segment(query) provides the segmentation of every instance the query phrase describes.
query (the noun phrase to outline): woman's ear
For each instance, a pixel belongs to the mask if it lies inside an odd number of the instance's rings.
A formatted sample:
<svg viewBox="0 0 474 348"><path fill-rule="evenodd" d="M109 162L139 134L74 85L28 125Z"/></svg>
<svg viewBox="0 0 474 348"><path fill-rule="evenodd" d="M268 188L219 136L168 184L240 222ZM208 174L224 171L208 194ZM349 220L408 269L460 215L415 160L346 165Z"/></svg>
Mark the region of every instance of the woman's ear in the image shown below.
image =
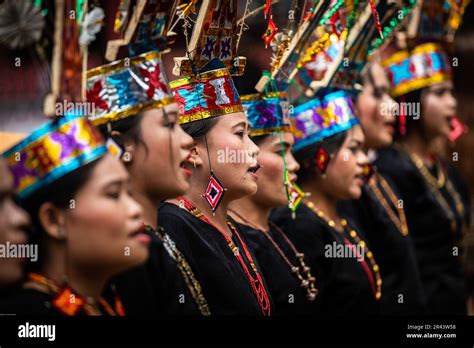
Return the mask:
<svg viewBox="0 0 474 348"><path fill-rule="evenodd" d="M38 213L39 222L48 236L56 240L64 240L66 236L65 235L65 222L64 211L56 206L50 202L46 202L40 206Z"/></svg>
<svg viewBox="0 0 474 348"><path fill-rule="evenodd" d="M194 167L197 168L203 165L204 161L204 160L202 157L203 152L203 148L201 146L200 147L196 141L193 142L193 146L191 149L191 162L193 162Z"/></svg>

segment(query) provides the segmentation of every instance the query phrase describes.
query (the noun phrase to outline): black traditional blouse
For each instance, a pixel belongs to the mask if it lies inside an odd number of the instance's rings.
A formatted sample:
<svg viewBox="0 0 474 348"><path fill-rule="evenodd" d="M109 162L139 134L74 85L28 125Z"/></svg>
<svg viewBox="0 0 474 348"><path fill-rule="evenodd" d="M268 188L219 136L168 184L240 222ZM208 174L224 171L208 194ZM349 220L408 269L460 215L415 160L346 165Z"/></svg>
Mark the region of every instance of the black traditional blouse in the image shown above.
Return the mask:
<svg viewBox="0 0 474 348"><path fill-rule="evenodd" d="M288 237L292 240L296 247L305 254L313 274L316 278L316 286L320 292L316 300L319 314L323 317L330 316L367 316L379 314L379 304L374 290L375 274L365 266L369 263L360 262L361 257L346 257L351 254L340 254L337 250L347 250L345 240L351 239L346 232L342 233L331 227L311 209L306 204L301 204L296 211L296 218L293 220L289 211L286 207L277 209L271 214L271 220L285 231ZM366 256L362 258L367 261Z"/></svg>
<svg viewBox="0 0 474 348"><path fill-rule="evenodd" d="M376 187L377 193L384 196L380 199L370 184L363 187L361 199L341 202L338 207L342 214L350 217L363 231L379 265L383 281L382 286L381 315L408 315L423 314L425 309L425 301L423 297L422 286L412 239L408 231L403 230L404 220L397 208L399 198L394 189L394 185L377 173L371 180ZM382 179L389 186L390 194L394 194L394 198L390 196L385 188L381 183ZM395 222L391 218L386 209L390 209ZM384 199L385 206L380 200Z"/></svg>
<svg viewBox="0 0 474 348"><path fill-rule="evenodd" d="M51 285L52 289L48 292L27 287L25 288L18 288L8 296L0 301L0 315L57 316L89 316L93 315L116 316L124 316L123 306L119 297L115 297L115 302L111 302L101 298L93 308L86 299L76 295L71 288L64 288L40 275L34 275L45 280L44 281Z"/></svg>
<svg viewBox="0 0 474 348"><path fill-rule="evenodd" d="M146 264L125 272L113 278L111 282L116 288L122 299L127 315L136 317L141 316L153 317L175 315L209 315L209 308L200 290L200 286L196 281L192 268L186 269L189 265L175 245L174 241L161 229L153 231L150 227L147 232L151 238L149 249L149 257ZM113 297L112 293L108 292L108 297Z"/></svg>
<svg viewBox="0 0 474 348"><path fill-rule="evenodd" d="M201 285L203 294L207 301L212 315L244 315L259 316L264 314L255 290L249 280L249 275L245 272L247 270L252 278L256 280L255 273L261 274L261 270L252 252L248 246L242 244L241 240L233 233L232 240L236 250L231 249L223 236L215 227L184 209L174 204L164 202L159 209L160 223L166 232L174 241L188 261ZM271 298L266 298L261 291L258 296L264 301L263 305L271 314ZM235 253L240 253L246 265L245 270L237 260ZM258 287L260 292L263 286L266 293L266 285L263 280ZM246 254L246 250L250 253L250 258L254 261L253 266Z"/></svg>
<svg viewBox="0 0 474 348"><path fill-rule="evenodd" d="M444 315L457 314L466 314L466 304L467 296L464 271L461 266L461 251L459 244L463 235L463 230L469 221L470 208L468 188L454 167L445 162L440 160L442 173L438 173L437 168L428 168L432 176L437 180L444 176L446 180L436 194L408 154L399 147L392 147L380 152L376 164L380 172L393 181L403 201L410 233L413 240L427 304L427 313ZM455 195L460 196L460 201L464 214L456 213L460 207L456 207ZM440 201L444 200L449 208L443 207ZM453 188L456 193L452 195ZM441 197L437 196L440 192Z"/></svg>
<svg viewBox="0 0 474 348"><path fill-rule="evenodd" d="M274 302L274 315L317 315L316 300L317 295L312 302L308 298L308 292L311 288L310 276L315 277L309 268L307 272L303 269L304 265L308 267L306 257L301 257L302 263L291 246L294 246L292 242L288 243L287 239L282 235L283 231L279 230L273 223L269 223L270 228L267 233L244 224L239 224L244 236L253 250L259 264L261 268L272 298ZM296 267L297 271L292 271L292 267ZM305 286L301 285L306 279ZM313 289L317 291L313 284Z"/></svg>
<svg viewBox="0 0 474 348"><path fill-rule="evenodd" d="M54 298L52 294L45 293L34 289L27 289L19 288L21 289L16 289L16 291L0 301L0 315L21 315L44 316L60 316L61 314L52 307L51 303Z"/></svg>

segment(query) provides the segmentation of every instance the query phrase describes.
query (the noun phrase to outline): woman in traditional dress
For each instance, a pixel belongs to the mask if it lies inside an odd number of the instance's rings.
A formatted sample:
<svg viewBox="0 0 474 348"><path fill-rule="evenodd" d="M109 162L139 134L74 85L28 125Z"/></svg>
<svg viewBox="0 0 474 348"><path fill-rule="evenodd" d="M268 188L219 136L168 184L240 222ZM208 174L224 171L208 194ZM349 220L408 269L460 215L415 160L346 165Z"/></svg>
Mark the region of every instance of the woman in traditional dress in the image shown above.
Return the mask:
<svg viewBox="0 0 474 348"><path fill-rule="evenodd" d="M461 265L461 251L459 246L463 233L469 222L470 207L468 187L449 159L443 159L438 150L439 140L447 141L451 128L451 123L456 113L457 102L453 94L453 86L450 67L446 52L439 43L428 42L417 46L409 51L397 51L382 62L390 82L391 95L397 98L400 113L399 124L400 135L395 145L386 150L380 152L375 163L382 174L391 179L396 186L404 207L409 232L415 243L416 254L427 305L427 313L444 315L451 314L466 314L467 298L465 278ZM417 61L417 70L407 69Z"/></svg>
<svg viewBox="0 0 474 348"><path fill-rule="evenodd" d="M247 196L231 203L230 208L231 215L239 224L244 234L253 250L262 270L263 275L267 282L275 306L274 315L309 315L315 313L315 306L310 304L315 302L317 291L315 284L316 280L307 264L304 254L299 251L286 235L284 231L269 219L271 209L287 205L293 208L302 197L301 192L296 185L296 173L300 167L291 153L294 142L288 109L288 98L285 92L276 92L267 94L263 93L242 96L242 102L251 126L250 132L251 138L261 149L257 160L261 166L258 173L259 177L257 194L251 196Z"/></svg>
<svg viewBox="0 0 474 348"><path fill-rule="evenodd" d="M7 251L7 245L19 245L27 242L27 236L30 220L28 215L19 207L15 201L13 187L13 179L8 169L4 160L0 157L0 245L2 245L2 250ZM0 290L16 284L22 279L24 264L24 260L20 258L10 258L3 255L0 259Z"/></svg>
<svg viewBox="0 0 474 348"><path fill-rule="evenodd" d="M424 310L424 301L420 276L416 259L413 242L408 229L404 207L393 183L378 172L371 164L368 168L368 183L363 188L361 197L357 200L346 201L339 205L340 210L351 217L364 231L380 266L383 282L381 304L381 315L398 315L422 314ZM368 152L369 159L372 163L377 158L377 150L382 149L391 145L395 131L395 117L393 113L396 102L390 97L390 85L383 69L379 63L379 55L374 53L363 77L363 89L356 99L357 114L363 128L365 136L365 146Z"/></svg>
<svg viewBox="0 0 474 348"><path fill-rule="evenodd" d="M114 278L113 282L121 296L128 313L133 316L144 315L152 316L169 314L178 315L209 315L209 309L198 282L185 257L159 224L158 215L158 208L161 201L184 194L188 188L191 174L190 151L192 144L192 138L184 132L178 123L178 109L166 78L160 52L152 51L135 57L123 59L88 71L89 102L95 102L98 96L108 103L106 108L97 108L92 120L108 139L108 144L123 162L130 175L132 195L140 202L144 209L144 218L143 222L152 241L150 245L150 257L146 264ZM148 91L153 82L146 75L158 72L151 98ZM119 80L128 87L119 90L112 86ZM129 103L122 103L123 100L133 100ZM96 89L99 84L103 89Z"/></svg>
<svg viewBox="0 0 474 348"><path fill-rule="evenodd" d="M212 314L221 315L271 315L271 302L260 269L253 253L245 241L235 222L227 216L229 203L242 197L256 193L259 167L257 162L258 148L249 137L249 125L241 104L240 99L227 69L219 60L212 60L194 76L175 80L170 83L180 110L180 122L185 130L194 140L191 158L192 167L191 186L185 195L162 205L159 211L160 223L176 243L195 271Z"/></svg>
<svg viewBox="0 0 474 348"><path fill-rule="evenodd" d="M297 138L294 148L295 156L301 167L297 177L303 191L309 194L296 211L296 218L285 208L276 209L271 219L286 232L297 248L307 256L312 272L316 278L316 286L319 290L318 301L318 314L325 316L339 315L354 316L378 314L382 282L379 268L374 255L366 241L364 232L347 217L340 215L336 209L336 204L342 200L359 198L365 181L363 170L368 161L363 149L364 143L364 135L355 114L351 96L342 91L337 91L320 98L311 100L295 108L296 127L303 134Z"/></svg>
<svg viewBox="0 0 474 348"><path fill-rule="evenodd" d="M30 263L27 278L21 289L7 299L1 307L2 313L34 314L39 315L125 315L119 296L112 305L104 300L101 295L109 279L116 274L145 262L148 256L148 245L150 238L144 233L142 208L129 194L129 176L123 165L108 152L100 134L84 116L67 115L46 124L33 132L26 138L3 154L14 178L14 187L21 204L30 214L33 226L31 242L39 244L39 260Z"/></svg>

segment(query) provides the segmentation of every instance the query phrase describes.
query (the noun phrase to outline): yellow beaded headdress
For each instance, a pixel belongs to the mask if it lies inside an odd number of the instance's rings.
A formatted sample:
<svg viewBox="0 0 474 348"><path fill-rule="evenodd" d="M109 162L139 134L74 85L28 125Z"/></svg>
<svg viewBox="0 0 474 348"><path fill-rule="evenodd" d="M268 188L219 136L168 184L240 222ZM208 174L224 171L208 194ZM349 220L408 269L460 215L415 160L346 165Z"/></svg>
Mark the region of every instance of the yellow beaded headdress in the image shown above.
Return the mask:
<svg viewBox="0 0 474 348"><path fill-rule="evenodd" d="M424 88L440 82L452 80L452 74L447 51L461 22L463 14L469 0L419 0L410 16L404 35L405 42L403 44L406 48L399 50L383 61L382 65L385 69L391 85L391 96L397 97L415 90Z"/></svg>

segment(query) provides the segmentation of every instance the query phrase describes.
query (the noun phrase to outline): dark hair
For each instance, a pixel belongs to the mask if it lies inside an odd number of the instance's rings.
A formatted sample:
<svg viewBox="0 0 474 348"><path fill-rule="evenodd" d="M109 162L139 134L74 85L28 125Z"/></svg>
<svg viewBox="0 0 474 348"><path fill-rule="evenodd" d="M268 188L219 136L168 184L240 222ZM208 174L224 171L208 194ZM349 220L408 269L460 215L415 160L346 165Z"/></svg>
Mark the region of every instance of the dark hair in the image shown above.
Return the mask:
<svg viewBox="0 0 474 348"><path fill-rule="evenodd" d="M330 155L334 157L337 153L346 139L349 131L345 131L327 138L317 143L313 144L298 151L294 153L295 158L299 164L300 164L301 168L298 172L298 181L301 183L305 183L314 179L318 175L319 171L315 164L316 155L320 146L324 146L324 148Z"/></svg>
<svg viewBox="0 0 474 348"><path fill-rule="evenodd" d="M421 112L421 97L424 89L418 89L407 93L401 96L396 98L397 104L402 102L406 103L410 103L410 105L416 105L413 103L420 104L420 114ZM423 133L423 129L421 119L421 114L419 119L415 121L411 115L407 115L405 118L405 129L407 135L414 132L418 132ZM400 134L400 117L397 117L396 124L396 128L397 130L395 138L397 140L404 136Z"/></svg>
<svg viewBox="0 0 474 348"><path fill-rule="evenodd" d="M99 129L106 138L111 136L110 132L115 131L119 132L121 134L118 136L114 136L113 138L120 146L124 147L125 143L130 140L136 144L142 144L144 147L146 152L148 153L148 149L142 138L140 126L141 121L143 117L143 113L138 113L140 114L130 116L122 119L99 126Z"/></svg>
<svg viewBox="0 0 474 348"><path fill-rule="evenodd" d="M30 243L37 244L40 246L40 254L44 254L43 245L40 240L45 236L45 232L40 222L38 215L39 209L43 203L50 202L59 208L64 209L68 208L72 199L76 196L77 192L87 183L91 176L93 170L101 158L100 158L82 166L74 171L69 173L40 189L24 199L19 200L19 204L28 212L31 218L32 225ZM32 263L28 267L37 269L42 266L40 258L38 262Z"/></svg>
<svg viewBox="0 0 474 348"><path fill-rule="evenodd" d="M211 131L213 127L217 124L218 120L218 117L211 117L213 118L209 118L202 120L184 124L182 126L183 130L188 134L194 139L199 139L204 137L207 133Z"/></svg>

